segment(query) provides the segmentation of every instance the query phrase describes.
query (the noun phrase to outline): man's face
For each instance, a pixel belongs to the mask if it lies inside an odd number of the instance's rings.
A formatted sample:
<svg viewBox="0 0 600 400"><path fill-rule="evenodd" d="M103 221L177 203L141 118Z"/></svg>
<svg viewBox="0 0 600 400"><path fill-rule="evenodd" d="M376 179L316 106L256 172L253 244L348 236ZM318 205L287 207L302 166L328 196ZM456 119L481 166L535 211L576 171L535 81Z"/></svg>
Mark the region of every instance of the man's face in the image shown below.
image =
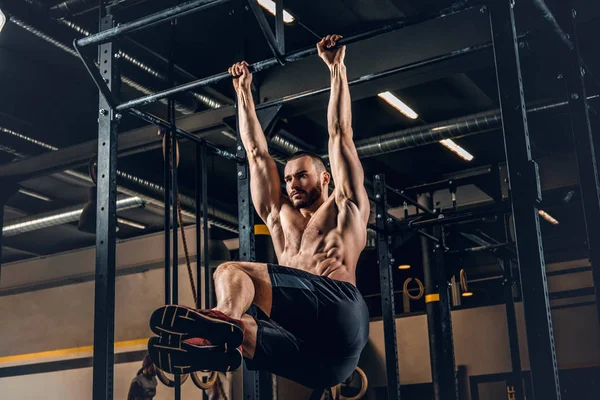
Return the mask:
<svg viewBox="0 0 600 400"><path fill-rule="evenodd" d="M284 178L287 193L294 207L298 209L309 207L321 196L322 192L320 174L317 173L312 158L307 156L305 156L289 161L286 165L284 171Z"/></svg>

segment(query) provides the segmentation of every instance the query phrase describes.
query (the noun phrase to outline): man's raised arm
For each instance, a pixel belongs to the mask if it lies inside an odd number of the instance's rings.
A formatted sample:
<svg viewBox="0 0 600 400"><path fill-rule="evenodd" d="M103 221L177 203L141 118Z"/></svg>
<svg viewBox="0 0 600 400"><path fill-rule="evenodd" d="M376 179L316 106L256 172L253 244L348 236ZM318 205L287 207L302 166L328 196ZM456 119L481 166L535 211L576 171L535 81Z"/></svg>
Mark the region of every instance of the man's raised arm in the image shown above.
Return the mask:
<svg viewBox="0 0 600 400"><path fill-rule="evenodd" d="M328 124L329 138L328 149L332 174L335 185L335 197L338 204L345 200L349 200L357 205L364 219L368 219L369 213L369 202L367 193L364 187L364 173L353 139L351 107L351 100L346 71L346 67L344 63L345 47L335 48L335 43L342 37L338 35L329 35L321 40L317 45L319 54L329 68L331 77L331 89L328 110Z"/></svg>
<svg viewBox="0 0 600 400"><path fill-rule="evenodd" d="M250 173L251 196L257 212L263 221L269 226L268 219L273 211L278 211L282 201L281 184L276 164L268 152L267 142L257 116L251 90L252 75L249 71L247 62L233 64L229 71L234 77L233 83L238 97L238 114L240 135L248 158Z"/></svg>

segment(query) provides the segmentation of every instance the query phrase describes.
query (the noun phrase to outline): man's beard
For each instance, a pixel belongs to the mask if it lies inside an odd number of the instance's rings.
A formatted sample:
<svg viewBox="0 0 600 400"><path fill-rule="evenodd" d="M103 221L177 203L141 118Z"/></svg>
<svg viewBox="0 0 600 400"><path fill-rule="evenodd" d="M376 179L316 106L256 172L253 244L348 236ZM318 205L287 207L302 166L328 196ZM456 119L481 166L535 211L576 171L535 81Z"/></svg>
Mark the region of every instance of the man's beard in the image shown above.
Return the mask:
<svg viewBox="0 0 600 400"><path fill-rule="evenodd" d="M307 208L314 204L321 196L323 190L319 187L315 187L308 192L300 191L298 192L306 195L303 198L297 199L292 198L293 205L297 209Z"/></svg>

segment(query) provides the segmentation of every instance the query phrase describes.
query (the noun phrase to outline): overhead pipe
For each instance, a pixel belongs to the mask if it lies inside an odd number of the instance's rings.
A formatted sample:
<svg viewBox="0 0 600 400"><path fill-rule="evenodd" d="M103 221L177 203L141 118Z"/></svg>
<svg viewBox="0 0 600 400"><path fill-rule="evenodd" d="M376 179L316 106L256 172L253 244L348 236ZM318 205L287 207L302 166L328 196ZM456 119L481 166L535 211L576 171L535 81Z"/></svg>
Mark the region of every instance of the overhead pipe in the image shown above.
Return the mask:
<svg viewBox="0 0 600 400"><path fill-rule="evenodd" d="M13 236L41 229L78 221L85 205L80 205L68 207L63 209L12 220L6 222L6 224L3 228L2 233L3 237ZM133 197L125 199L119 200L116 202L117 211L121 211L144 206L145 202L140 197Z"/></svg>
<svg viewBox="0 0 600 400"><path fill-rule="evenodd" d="M160 199L164 197L164 188L161 186L122 171L117 170L117 175L120 180L144 189L156 195L157 197L150 196L121 185L117 185L117 190L121 193L134 197L138 197L164 211L164 202ZM226 212L211 207L211 213L213 218L208 218L210 224L231 232L238 233L237 225L238 221L234 216ZM60 149L4 127L0 127L0 132L6 133L12 136L52 151L57 151ZM188 196L181 194L182 204L182 215L195 220L195 201ZM92 180L88 175L72 170L67 170L57 175L73 178L87 185L93 184ZM15 154L17 150L9 149L11 154ZM21 159L26 156L22 154L19 154Z"/></svg>
<svg viewBox="0 0 600 400"><path fill-rule="evenodd" d="M25 30L75 57L78 57L77 52L70 47L48 35L25 21L15 16L10 16L9 21ZM124 84L141 93L147 95L154 93L151 89L122 74L121 76L121 82ZM195 112L196 108L190 104L187 105L180 102L181 101L176 101L176 110L183 114L191 114ZM162 99L161 103L166 104L168 100Z"/></svg>
<svg viewBox="0 0 600 400"><path fill-rule="evenodd" d="M355 142L357 151L360 158L366 158L426 145L437 143L445 139L455 139L500 129L502 121L500 110L497 109L469 115L440 122L405 129L361 140ZM533 113L565 106L569 103L564 101L539 105L528 109L527 113ZM588 100L597 99L598 95L588 96ZM328 159L327 153L322 153L321 158Z"/></svg>

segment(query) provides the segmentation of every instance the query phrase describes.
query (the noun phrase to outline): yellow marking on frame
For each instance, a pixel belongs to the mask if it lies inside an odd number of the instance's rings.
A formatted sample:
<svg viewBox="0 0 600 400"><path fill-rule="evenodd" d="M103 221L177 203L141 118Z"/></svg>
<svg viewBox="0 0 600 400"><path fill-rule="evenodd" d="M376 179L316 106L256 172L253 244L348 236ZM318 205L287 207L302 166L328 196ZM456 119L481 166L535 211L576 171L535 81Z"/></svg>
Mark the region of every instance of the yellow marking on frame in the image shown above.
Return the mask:
<svg viewBox="0 0 600 400"><path fill-rule="evenodd" d="M430 294L425 296L425 301L426 303L440 301L440 296L437 292L436 294Z"/></svg>
<svg viewBox="0 0 600 400"><path fill-rule="evenodd" d="M266 235L270 236L270 231L269 231L267 226L263 224L258 224L254 226L254 234L257 235Z"/></svg>
<svg viewBox="0 0 600 400"><path fill-rule="evenodd" d="M0 364L4 363L31 360L35 359L65 356L80 353L93 352L93 346L82 346L84 347L79 347L47 351L0 357ZM114 349L120 348L143 345L147 344L148 340L147 338L119 342L115 342Z"/></svg>

